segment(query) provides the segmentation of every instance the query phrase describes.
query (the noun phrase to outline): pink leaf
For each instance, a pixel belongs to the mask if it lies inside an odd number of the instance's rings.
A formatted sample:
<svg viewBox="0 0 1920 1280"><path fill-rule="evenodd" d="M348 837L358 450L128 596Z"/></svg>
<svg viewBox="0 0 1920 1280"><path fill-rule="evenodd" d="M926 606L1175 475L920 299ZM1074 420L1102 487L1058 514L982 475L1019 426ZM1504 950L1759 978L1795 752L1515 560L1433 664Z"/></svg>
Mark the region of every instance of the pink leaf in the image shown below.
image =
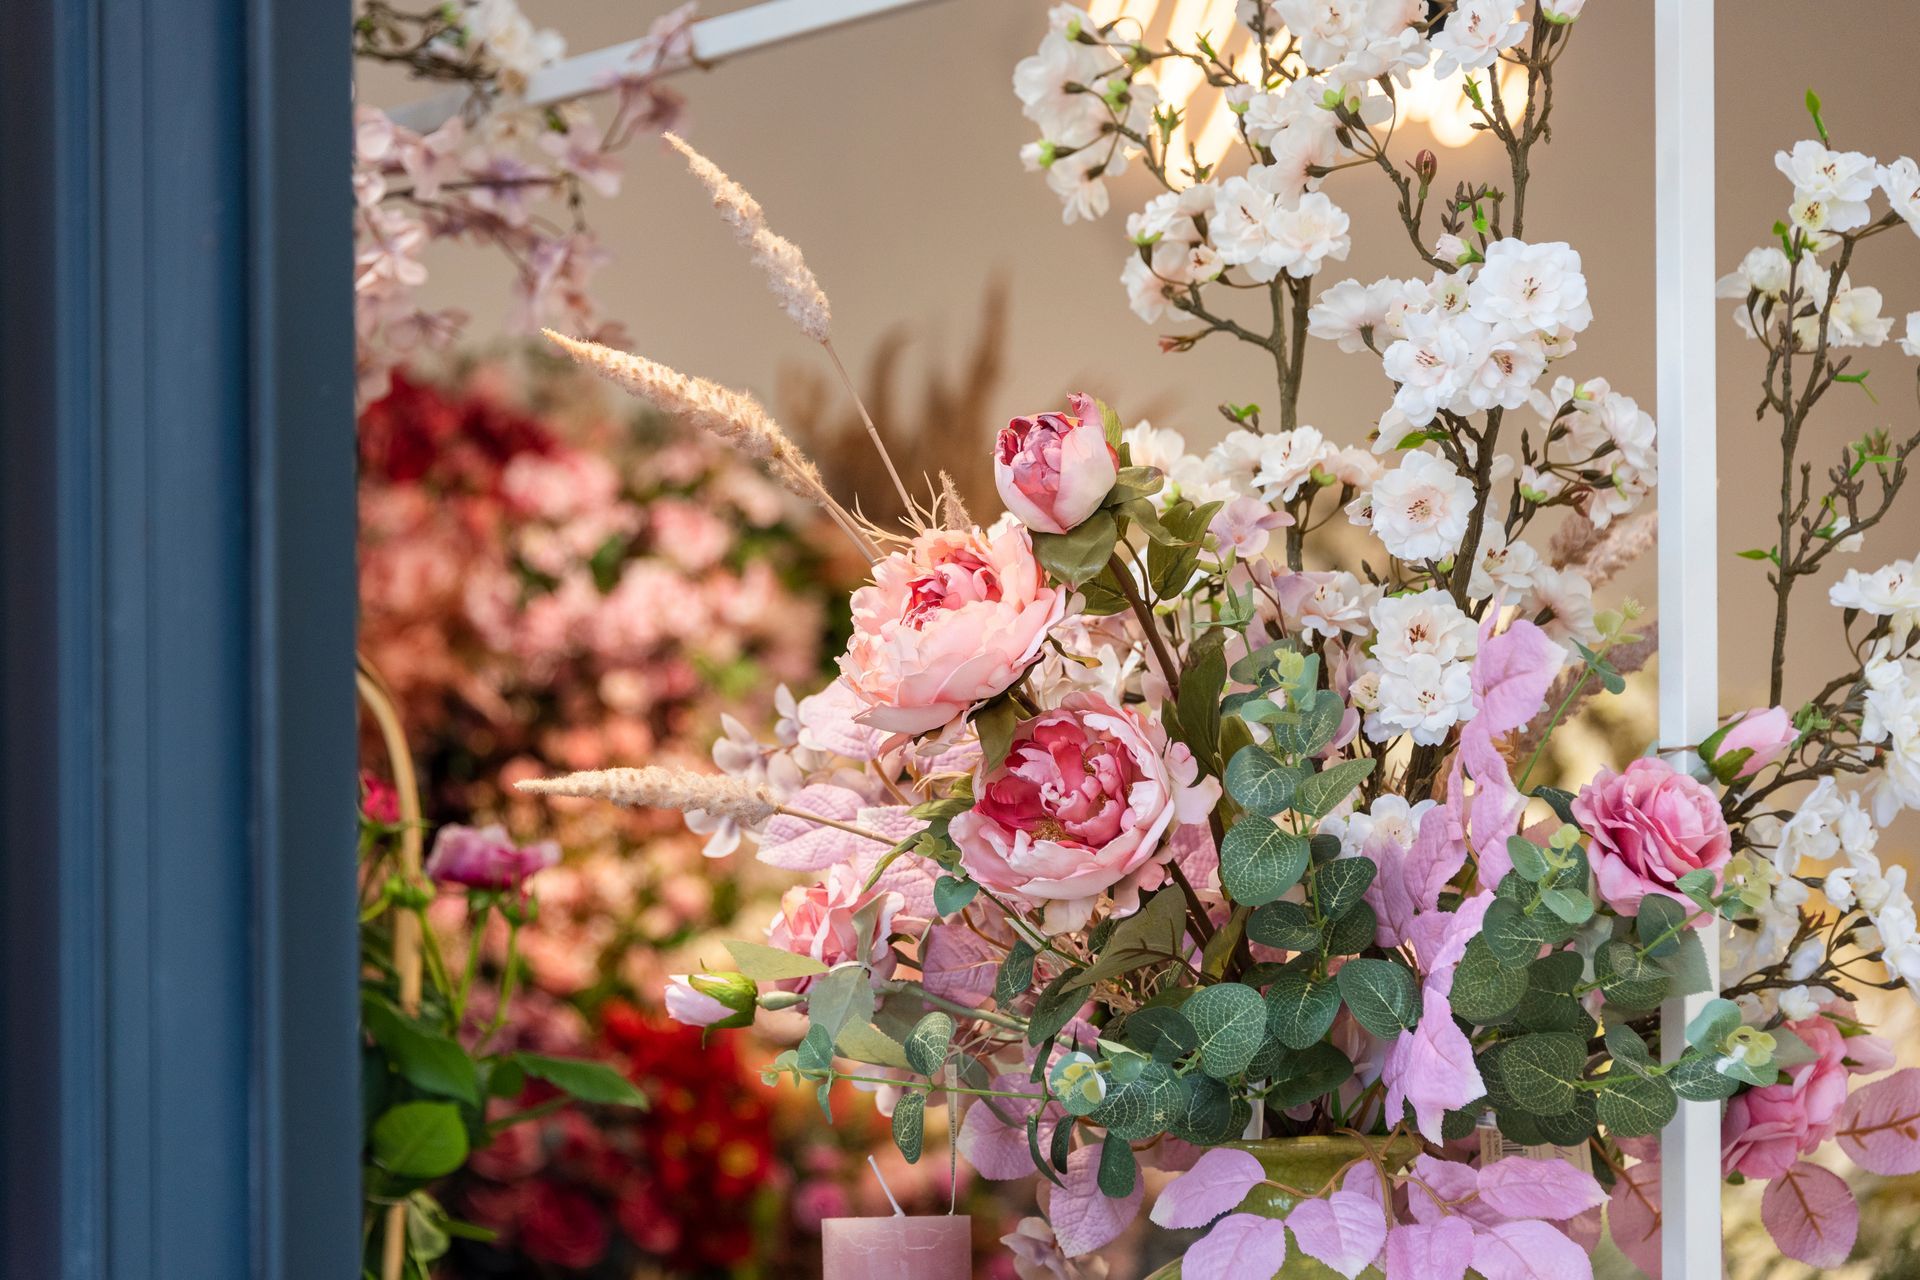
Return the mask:
<svg viewBox="0 0 1920 1280"><path fill-rule="evenodd" d="M1286 1219L1300 1250L1353 1280L1379 1256L1386 1239L1386 1220L1380 1204L1362 1194L1342 1190L1322 1199L1307 1199L1296 1206Z"/></svg>
<svg viewBox="0 0 1920 1280"><path fill-rule="evenodd" d="M1005 1120L982 1098L968 1108L956 1142L958 1152L982 1177L997 1181L1023 1177L1035 1172L1024 1125L1035 1104L1015 1099L993 1100L1012 1122ZM1056 1104L1049 1104L1040 1126L1039 1144L1043 1153L1049 1149L1052 1133L1064 1113ZM990 1088L1005 1092L1019 1092L1031 1086L1025 1073L1010 1073L993 1078Z"/></svg>
<svg viewBox="0 0 1920 1280"><path fill-rule="evenodd" d="M816 872L849 859L871 847L884 851L885 846L865 837L791 816L777 815L768 821L759 842L758 859L770 865L791 871ZM850 823L866 801L854 790L830 784L819 783L805 787L783 802L791 809Z"/></svg>
<svg viewBox="0 0 1920 1280"><path fill-rule="evenodd" d="M1608 1224L1614 1243L1627 1258L1654 1280L1661 1280L1662 1265L1660 1164L1654 1159L1626 1168L1617 1181L1611 1194L1608 1210Z"/></svg>
<svg viewBox="0 0 1920 1280"><path fill-rule="evenodd" d="M993 947L977 933L963 924L936 924L929 929L921 957L922 983L928 992L945 999L971 1005L980 1005L992 994L1004 952Z"/></svg>
<svg viewBox="0 0 1920 1280"><path fill-rule="evenodd" d="M1475 1232L1471 1224L1459 1217L1446 1216L1429 1223L1399 1224L1390 1229L1387 1239L1385 1269L1387 1280L1464 1280L1471 1256Z"/></svg>
<svg viewBox="0 0 1920 1280"><path fill-rule="evenodd" d="M1382 1078L1387 1086L1386 1115L1398 1119L1406 1102L1413 1105L1419 1130L1430 1142L1442 1142L1441 1126L1444 1113L1483 1096L1487 1090L1474 1062L1471 1045L1454 1021L1445 991L1446 984L1431 978L1425 985L1422 1016L1416 1029L1395 1039L1383 1063Z"/></svg>
<svg viewBox="0 0 1920 1280"><path fill-rule="evenodd" d="M1383 946L1396 946L1410 935L1416 914L1435 912L1441 891L1463 865L1467 851L1463 841L1455 837L1447 810L1437 806L1423 815L1412 849L1396 859L1376 859L1389 874L1379 875L1367 891L1367 899L1378 911L1380 939Z"/></svg>
<svg viewBox="0 0 1920 1280"><path fill-rule="evenodd" d="M1526 620L1516 620L1501 635L1483 638L1472 671L1472 687L1477 714L1473 720L1489 738L1498 737L1523 726L1541 709L1548 689L1565 661L1565 653L1540 627ZM1489 623L1498 611L1489 611Z"/></svg>
<svg viewBox="0 0 1920 1280"><path fill-rule="evenodd" d="M1594 1177L1559 1159L1537 1160L1515 1155L1483 1167L1477 1176L1480 1195L1491 1208L1509 1219L1538 1218L1562 1222L1605 1202L1606 1193Z"/></svg>
<svg viewBox="0 0 1920 1280"><path fill-rule="evenodd" d="M1486 1280L1592 1280L1591 1260L1585 1252L1549 1223L1537 1220L1521 1220L1482 1228L1474 1241L1471 1266Z"/></svg>
<svg viewBox="0 0 1920 1280"><path fill-rule="evenodd" d="M1416 1158L1413 1170L1419 1184L1409 1184L1407 1196L1409 1210L1416 1222L1429 1226L1456 1215L1477 1225L1493 1225L1502 1219L1478 1199L1478 1173L1471 1165L1457 1161L1444 1160L1423 1154Z"/></svg>
<svg viewBox="0 0 1920 1280"><path fill-rule="evenodd" d="M1282 1221L1252 1214L1236 1213L1224 1218L1204 1237L1189 1248L1183 1259L1181 1270L1184 1276L1205 1277L1209 1280L1270 1280L1285 1261L1287 1253L1286 1226Z"/></svg>
<svg viewBox="0 0 1920 1280"><path fill-rule="evenodd" d="M1908 1068L1852 1092L1843 1110L1837 1136L1843 1149L1863 1169L1886 1176L1900 1176L1920 1172L1920 1069Z"/></svg>
<svg viewBox="0 0 1920 1280"><path fill-rule="evenodd" d="M1265 1173L1258 1159L1246 1151L1222 1147L1207 1150L1190 1170L1169 1183L1161 1192L1151 1212L1151 1220L1160 1226L1172 1228L1198 1227L1237 1207L1251 1189L1265 1179Z"/></svg>
<svg viewBox="0 0 1920 1280"><path fill-rule="evenodd" d="M1062 1252L1073 1258L1095 1251L1118 1237L1137 1215L1144 1192L1145 1179L1137 1178L1129 1196L1113 1200L1102 1193L1097 1184L1100 1145L1078 1147L1069 1157L1063 1186L1052 1190L1046 1213Z"/></svg>
<svg viewBox="0 0 1920 1280"><path fill-rule="evenodd" d="M1852 1251L1858 1231L1859 1209L1851 1191L1837 1174L1802 1159L1769 1183L1762 1198L1762 1221L1782 1253L1814 1267L1831 1268L1844 1263Z"/></svg>

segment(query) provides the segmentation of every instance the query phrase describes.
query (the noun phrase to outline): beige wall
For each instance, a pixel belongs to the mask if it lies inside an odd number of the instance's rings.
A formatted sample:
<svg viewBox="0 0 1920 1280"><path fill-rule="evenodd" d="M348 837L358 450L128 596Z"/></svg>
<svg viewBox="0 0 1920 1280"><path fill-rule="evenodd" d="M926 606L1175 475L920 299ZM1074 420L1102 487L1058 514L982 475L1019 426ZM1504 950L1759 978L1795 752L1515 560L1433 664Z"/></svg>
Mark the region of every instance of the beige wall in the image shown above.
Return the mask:
<svg viewBox="0 0 1920 1280"><path fill-rule="evenodd" d="M1103 224L1062 227L1055 198L1015 158L1029 131L1009 90L1010 70L1044 30L1044 5L1026 0L947 0L924 9L748 58L678 82L693 101L692 137L763 200L777 228L801 244L832 297L841 347L857 356L893 325L908 324L923 358L957 361L972 335L984 280L1001 272L1012 282L1012 350L998 415L1048 406L1073 385L1206 439L1221 430L1212 406L1223 399L1273 401L1262 353L1218 339L1189 356L1161 356L1152 330L1130 315L1116 280L1125 248L1121 217L1151 194L1141 173L1118 185L1115 213ZM1764 237L1790 197L1771 154L1810 132L1800 101L1809 84L1823 93L1838 144L1882 155L1920 152L1920 92L1909 56L1920 40L1920 8L1900 0L1721 0L1719 69L1720 269ZM1653 407L1651 0L1593 0L1561 65L1554 142L1536 168L1527 236L1568 239L1584 254L1597 318L1566 367L1576 377L1602 375ZM778 314L679 166L643 143L631 151L627 192L592 213L615 257L599 292L651 357L771 395L777 368L816 356ZM1722 350L1722 540L1729 549L1764 544L1777 481L1770 430L1752 419L1758 371L1754 349L1727 324ZM1920 428L1911 362L1890 346L1863 357L1881 401L1838 387L1814 432L1816 463L1867 428ZM1376 362L1315 343L1304 417L1337 437L1360 438L1389 396ZM1761 650L1771 615L1759 567L1727 559L1721 569L1728 705L1764 695ZM1413 273L1379 176L1359 171L1335 178L1329 190L1355 217L1351 275ZM584 50L637 35L666 1L529 0L528 10ZM483 332L504 309L500 263L478 254L436 259L435 296L480 316ZM1892 312L1920 309L1920 243L1902 233L1869 242L1855 279L1882 287ZM1822 604L1795 649L1801 696L1831 673L1837 628ZM1920 489L1906 519L1882 527L1861 564L1916 552ZM1494 176L1495 145L1442 153L1442 178ZM382 80L367 87L373 101L399 101L406 88ZM1650 564L1626 584L1644 600L1654 596Z"/></svg>

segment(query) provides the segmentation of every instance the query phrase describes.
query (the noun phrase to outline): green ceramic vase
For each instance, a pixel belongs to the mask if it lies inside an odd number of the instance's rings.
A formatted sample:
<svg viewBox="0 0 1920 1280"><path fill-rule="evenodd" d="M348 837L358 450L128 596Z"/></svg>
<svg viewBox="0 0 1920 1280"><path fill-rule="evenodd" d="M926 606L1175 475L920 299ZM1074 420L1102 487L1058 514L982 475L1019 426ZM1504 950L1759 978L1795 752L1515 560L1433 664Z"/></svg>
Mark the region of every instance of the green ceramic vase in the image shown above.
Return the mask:
<svg viewBox="0 0 1920 1280"><path fill-rule="evenodd" d="M1350 1163L1367 1155L1367 1144L1351 1136L1331 1135L1241 1140L1224 1145L1252 1153L1259 1160L1269 1179L1295 1188L1314 1189L1324 1188ZM1273 1280L1344 1280L1339 1273L1290 1247L1285 1261L1277 1266ZM1275 1188L1256 1187L1235 1210L1282 1219L1298 1201ZM1389 1168L1397 1172L1409 1165L1421 1148L1415 1139L1403 1138L1387 1146L1377 1139L1371 1144L1376 1152L1383 1152ZM1181 1280L1181 1264L1176 1261L1153 1273L1149 1280ZM1361 1274L1369 1280L1379 1280L1381 1272L1373 1268Z"/></svg>

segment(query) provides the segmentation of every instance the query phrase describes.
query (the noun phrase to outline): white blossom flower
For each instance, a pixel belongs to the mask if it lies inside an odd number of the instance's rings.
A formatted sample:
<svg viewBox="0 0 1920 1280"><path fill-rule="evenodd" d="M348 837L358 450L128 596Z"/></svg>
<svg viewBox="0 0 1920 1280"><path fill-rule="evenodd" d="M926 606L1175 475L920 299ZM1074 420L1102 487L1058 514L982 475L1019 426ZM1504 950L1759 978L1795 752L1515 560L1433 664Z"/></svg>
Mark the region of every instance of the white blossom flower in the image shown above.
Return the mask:
<svg viewBox="0 0 1920 1280"><path fill-rule="evenodd" d="M1294 430L1256 437L1261 443L1258 453L1258 469L1252 477L1252 483L1267 501L1278 504L1293 500L1304 485L1310 483L1313 471L1331 462L1339 451L1315 427L1302 426Z"/></svg>
<svg viewBox="0 0 1920 1280"><path fill-rule="evenodd" d="M1834 607L1857 610L1877 616L1910 617L1920 608L1920 580L1912 560L1900 559L1867 573L1851 568L1829 589L1829 601Z"/></svg>
<svg viewBox="0 0 1920 1280"><path fill-rule="evenodd" d="M1564 641L1577 640L1590 645L1600 637L1595 620L1591 584L1585 575L1573 568L1557 570L1543 564L1535 571L1532 591L1525 611L1530 614L1551 610L1551 616L1542 627L1553 639Z"/></svg>
<svg viewBox="0 0 1920 1280"><path fill-rule="evenodd" d="M1842 290L1833 298L1829 314L1828 339L1830 345L1841 347L1863 346L1874 347L1883 344L1890 336L1893 320L1881 315L1882 295L1877 288L1867 286L1853 287L1843 282ZM1817 318L1812 323L1816 337L1805 344L1812 346L1817 339Z"/></svg>
<svg viewBox="0 0 1920 1280"><path fill-rule="evenodd" d="M1341 857L1366 856L1370 850L1391 844L1403 851L1411 850L1424 814L1437 806L1437 801L1426 799L1410 803L1403 795L1385 794L1377 798L1370 810L1357 810L1342 816L1328 817L1320 822L1316 833L1333 836L1341 841Z"/></svg>
<svg viewBox="0 0 1920 1280"><path fill-rule="evenodd" d="M1376 632L1373 655L1386 671L1397 671L1416 655L1427 655L1448 663L1472 657L1477 650L1478 625L1456 605L1449 593L1436 587L1420 592L1382 598L1370 612Z"/></svg>
<svg viewBox="0 0 1920 1280"><path fill-rule="evenodd" d="M1234 487L1215 476L1202 458L1190 453L1182 433L1170 428L1157 428L1144 420L1122 431L1122 441L1128 445L1134 464L1159 469L1166 481L1153 500L1162 510L1184 496L1196 504L1227 500L1236 495Z"/></svg>
<svg viewBox="0 0 1920 1280"><path fill-rule="evenodd" d="M1448 17L1444 27L1432 36L1431 43L1438 56L1434 65L1434 76L1444 78L1459 70L1478 70L1491 66L1500 53L1516 44L1527 34L1527 23L1517 20L1514 0L1459 0Z"/></svg>
<svg viewBox="0 0 1920 1280"><path fill-rule="evenodd" d="M1372 605L1380 596L1382 589L1365 584L1353 574L1343 571L1293 573L1280 579L1278 586L1283 620L1290 629L1307 634L1318 633L1332 639L1342 633L1364 635L1370 630L1369 615Z"/></svg>
<svg viewBox="0 0 1920 1280"><path fill-rule="evenodd" d="M1809 139L1796 143L1791 152L1776 152L1776 166L1794 185L1796 206L1817 203L1821 206L1821 229L1841 233L1865 225L1869 216L1867 201L1876 184L1874 160L1859 152L1834 152L1817 141Z"/></svg>
<svg viewBox="0 0 1920 1280"><path fill-rule="evenodd" d="M1367 715L1364 728L1370 740L1385 741L1402 733L1409 733L1418 745L1435 745L1444 740L1451 729L1475 715L1471 694L1471 664L1464 662L1444 663L1429 654L1415 654L1396 669L1382 669L1377 709Z"/></svg>
<svg viewBox="0 0 1920 1280"><path fill-rule="evenodd" d="M1387 279L1364 285L1352 278L1338 282L1322 291L1308 313L1308 331L1313 336L1336 343L1341 352L1356 353L1366 348L1367 331L1373 331L1377 341L1390 305L1400 294L1399 281Z"/></svg>
<svg viewBox="0 0 1920 1280"><path fill-rule="evenodd" d="M1805 985L1798 985L1778 993L1778 1008L1789 1021L1803 1021L1817 1016L1823 1006L1825 994L1817 995Z"/></svg>
<svg viewBox="0 0 1920 1280"><path fill-rule="evenodd" d="M1274 166L1255 165L1243 176L1232 177L1220 185L1208 229L1224 263L1244 267L1255 281L1270 282L1285 268L1290 250L1279 243L1277 219L1284 207L1300 198L1301 190L1287 184L1283 174Z"/></svg>
<svg viewBox="0 0 1920 1280"><path fill-rule="evenodd" d="M1776 246L1764 246L1750 250L1735 270L1719 279L1716 286L1718 297L1743 300L1751 293L1777 299L1784 296L1790 281L1792 266L1784 250Z"/></svg>
<svg viewBox="0 0 1920 1280"><path fill-rule="evenodd" d="M1489 598L1498 590L1508 591L1510 600L1523 597L1533 590L1536 575L1543 564L1536 550L1526 541L1508 542L1504 528L1490 522L1483 530L1475 568L1469 582L1468 595L1477 598Z"/></svg>
<svg viewBox="0 0 1920 1280"><path fill-rule="evenodd" d="M1909 312L1906 318L1906 331L1904 337L1898 341L1901 351L1910 357L1920 358L1920 311Z"/></svg>
<svg viewBox="0 0 1920 1280"><path fill-rule="evenodd" d="M1453 406L1457 412L1479 412L1495 407L1516 409L1527 403L1532 389L1546 369L1546 354L1538 340L1532 338L1506 337L1490 334L1489 340L1475 349L1476 362L1462 372L1460 389Z"/></svg>
<svg viewBox="0 0 1920 1280"><path fill-rule="evenodd" d="M1874 174L1875 180L1884 192L1893 211L1906 221L1916 235L1920 237L1920 167L1910 157L1901 157L1890 164L1877 167Z"/></svg>
<svg viewBox="0 0 1920 1280"><path fill-rule="evenodd" d="M1472 483L1443 458L1420 450L1407 453L1398 467L1382 475L1372 490L1371 526L1391 554L1403 560L1442 560L1455 552L1466 531L1472 511L1474 493Z"/></svg>
<svg viewBox="0 0 1920 1280"><path fill-rule="evenodd" d="M1404 321L1405 336L1388 347L1382 357L1383 370L1396 384L1394 406L1414 428L1426 426L1441 409L1452 406L1469 371L1477 367L1479 348L1488 336L1487 326L1468 317L1436 313L1407 314Z"/></svg>
<svg viewBox="0 0 1920 1280"><path fill-rule="evenodd" d="M1540 11L1549 21L1559 24L1571 23L1579 17L1587 0L1541 0Z"/></svg>
<svg viewBox="0 0 1920 1280"><path fill-rule="evenodd" d="M1485 251L1485 258L1468 289L1472 316L1518 334L1576 332L1584 330L1593 319L1579 253L1563 242L1530 243L1511 238L1492 242Z"/></svg>
<svg viewBox="0 0 1920 1280"><path fill-rule="evenodd" d="M1368 55L1385 59L1390 51L1401 47L1412 23L1422 17L1423 7L1419 0L1271 0L1269 10L1300 44L1299 56L1311 68L1328 69ZM1388 67L1370 72L1363 70L1354 79L1386 74ZM1412 33L1418 44L1418 31Z"/></svg>
<svg viewBox="0 0 1920 1280"><path fill-rule="evenodd" d="M1345 260L1350 247L1350 217L1322 192L1312 191L1302 196L1293 208L1280 211L1277 216L1274 238L1281 265L1291 277L1302 278L1316 274L1327 260Z"/></svg>

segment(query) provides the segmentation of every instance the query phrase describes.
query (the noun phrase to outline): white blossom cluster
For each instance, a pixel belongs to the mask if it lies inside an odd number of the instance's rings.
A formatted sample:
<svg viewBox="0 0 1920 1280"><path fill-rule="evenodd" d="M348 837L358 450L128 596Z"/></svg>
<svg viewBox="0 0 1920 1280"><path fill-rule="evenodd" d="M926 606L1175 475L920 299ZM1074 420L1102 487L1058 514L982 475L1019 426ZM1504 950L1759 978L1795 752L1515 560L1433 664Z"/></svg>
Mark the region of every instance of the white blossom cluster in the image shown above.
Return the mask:
<svg viewBox="0 0 1920 1280"><path fill-rule="evenodd" d="M1048 185L1063 201L1065 222L1102 217L1111 205L1104 179L1121 175L1140 147L1125 135L1144 136L1159 98L1150 84L1133 84L1131 64L1106 43L1089 38L1096 28L1088 14L1072 5L1058 5L1049 11L1049 28L1037 52L1017 64L1012 81L1026 117L1038 126L1042 139L1021 149L1022 161L1031 170L1046 172Z"/></svg>

